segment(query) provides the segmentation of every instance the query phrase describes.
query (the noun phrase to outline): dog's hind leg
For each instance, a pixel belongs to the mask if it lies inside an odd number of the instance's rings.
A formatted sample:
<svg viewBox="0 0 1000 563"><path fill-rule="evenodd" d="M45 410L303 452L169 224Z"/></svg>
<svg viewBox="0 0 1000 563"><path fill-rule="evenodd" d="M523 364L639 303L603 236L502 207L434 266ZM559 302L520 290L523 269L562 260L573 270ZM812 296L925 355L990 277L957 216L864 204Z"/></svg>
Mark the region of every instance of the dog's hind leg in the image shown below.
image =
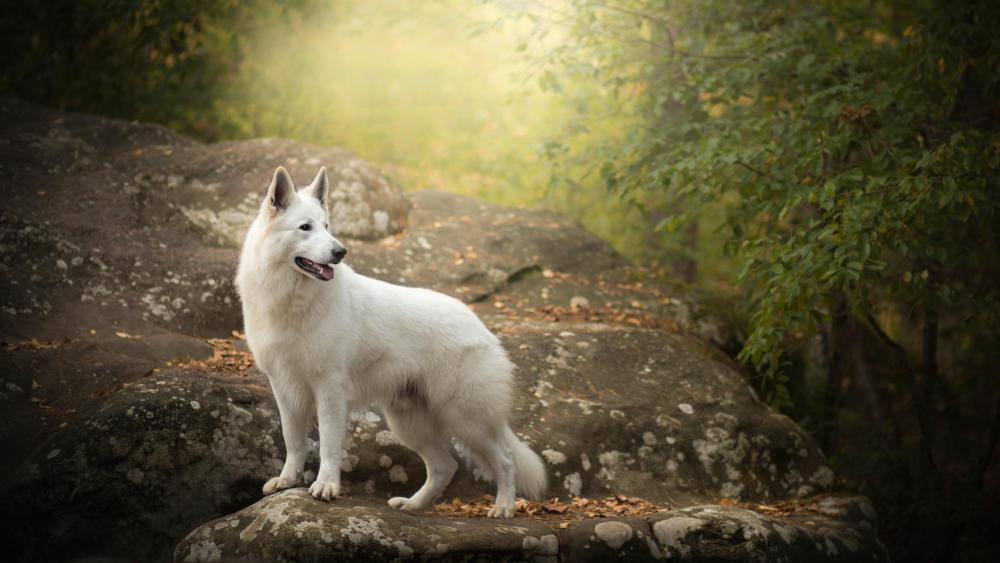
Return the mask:
<svg viewBox="0 0 1000 563"><path fill-rule="evenodd" d="M426 479L422 487L410 497L394 497L387 502L391 507L409 511L427 510L441 494L450 482L458 467L457 463L449 451L447 438L437 422L421 405L403 409L387 408L385 414L390 429L403 444L420 455L425 465Z"/></svg>
<svg viewBox="0 0 1000 563"><path fill-rule="evenodd" d="M492 518L513 518L515 510L515 468L512 453L506 445L500 440L469 446L478 451L478 456L487 460L495 477L497 485L497 492L494 506L488 511L488 516Z"/></svg>
<svg viewBox="0 0 1000 563"><path fill-rule="evenodd" d="M512 452L503 437L503 429L495 427L486 420L466 417L463 425L454 424L452 426L458 439L467 447L474 461L485 466L491 472L497 484L497 493L495 503L488 513L489 518L512 518L515 511L515 466Z"/></svg>

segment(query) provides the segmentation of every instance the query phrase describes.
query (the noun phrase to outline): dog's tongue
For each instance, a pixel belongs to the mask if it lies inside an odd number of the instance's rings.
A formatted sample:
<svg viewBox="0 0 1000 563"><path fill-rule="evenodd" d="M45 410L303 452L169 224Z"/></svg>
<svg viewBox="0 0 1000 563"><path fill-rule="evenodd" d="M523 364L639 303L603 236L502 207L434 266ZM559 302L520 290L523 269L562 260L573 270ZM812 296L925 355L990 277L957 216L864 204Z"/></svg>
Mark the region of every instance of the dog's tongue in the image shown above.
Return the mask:
<svg viewBox="0 0 1000 563"><path fill-rule="evenodd" d="M315 264L317 267L320 274L324 280L329 281L334 277L334 273L333 268L327 265L323 264Z"/></svg>

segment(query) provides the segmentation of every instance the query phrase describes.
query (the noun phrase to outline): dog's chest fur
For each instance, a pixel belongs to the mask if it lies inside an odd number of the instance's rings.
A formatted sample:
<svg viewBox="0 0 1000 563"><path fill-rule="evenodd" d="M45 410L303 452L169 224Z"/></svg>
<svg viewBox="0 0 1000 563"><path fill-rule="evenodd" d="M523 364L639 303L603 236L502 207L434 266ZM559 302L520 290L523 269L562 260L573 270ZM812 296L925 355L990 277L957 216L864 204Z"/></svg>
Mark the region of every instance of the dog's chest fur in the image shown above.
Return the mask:
<svg viewBox="0 0 1000 563"><path fill-rule="evenodd" d="M270 376L294 375L297 379L307 379L326 375L344 365L343 344L345 339L339 334L338 326L346 323L337 307L330 303L334 296L318 291L312 296L298 293L290 295L283 301L274 301L273 296L257 296L250 290L245 298L245 319L248 343L261 369Z"/></svg>

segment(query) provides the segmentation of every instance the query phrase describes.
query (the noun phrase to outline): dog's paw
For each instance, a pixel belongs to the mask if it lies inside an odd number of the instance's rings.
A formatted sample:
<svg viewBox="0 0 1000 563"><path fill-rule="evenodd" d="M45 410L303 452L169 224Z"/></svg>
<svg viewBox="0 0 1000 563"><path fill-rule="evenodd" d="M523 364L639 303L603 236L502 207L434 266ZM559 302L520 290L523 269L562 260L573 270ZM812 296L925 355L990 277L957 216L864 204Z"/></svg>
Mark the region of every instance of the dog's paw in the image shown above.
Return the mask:
<svg viewBox="0 0 1000 563"><path fill-rule="evenodd" d="M387 503L390 507L396 509L400 509L409 501L409 497L394 497L389 499Z"/></svg>
<svg viewBox="0 0 1000 563"><path fill-rule="evenodd" d="M419 502L416 502L410 498L406 497L393 497L388 501L388 505L392 508L404 511L421 511L425 510L429 507Z"/></svg>
<svg viewBox="0 0 1000 563"><path fill-rule="evenodd" d="M323 481L317 480L308 488L311 495L320 500L327 501L335 500L340 494L340 483L329 481Z"/></svg>
<svg viewBox="0 0 1000 563"><path fill-rule="evenodd" d="M262 489L263 495L267 496L285 489L291 488L295 486L295 480L285 477L280 476L272 478L266 482Z"/></svg>
<svg viewBox="0 0 1000 563"><path fill-rule="evenodd" d="M513 518L515 510L515 506L503 505L498 505L496 504L488 511L487 516L491 518L508 519Z"/></svg>

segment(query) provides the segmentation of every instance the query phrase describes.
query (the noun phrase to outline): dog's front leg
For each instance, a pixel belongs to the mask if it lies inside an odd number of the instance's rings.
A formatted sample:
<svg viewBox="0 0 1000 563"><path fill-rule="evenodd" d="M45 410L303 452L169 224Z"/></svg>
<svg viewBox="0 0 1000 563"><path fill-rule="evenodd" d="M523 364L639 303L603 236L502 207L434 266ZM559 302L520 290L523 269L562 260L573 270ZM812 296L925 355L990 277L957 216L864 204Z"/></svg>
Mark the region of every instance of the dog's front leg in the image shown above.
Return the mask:
<svg viewBox="0 0 1000 563"><path fill-rule="evenodd" d="M322 500L332 500L340 494L341 480L342 447L347 425L347 405L342 386L331 382L318 387L316 394L317 411L320 436L320 467L316 480L310 487L310 493L315 497Z"/></svg>
<svg viewBox="0 0 1000 563"><path fill-rule="evenodd" d="M282 432L286 450L286 459L280 475L269 480L263 487L263 494L268 495L295 486L301 477L307 453L307 435L315 412L311 392L295 382L286 378L270 380L279 411Z"/></svg>

